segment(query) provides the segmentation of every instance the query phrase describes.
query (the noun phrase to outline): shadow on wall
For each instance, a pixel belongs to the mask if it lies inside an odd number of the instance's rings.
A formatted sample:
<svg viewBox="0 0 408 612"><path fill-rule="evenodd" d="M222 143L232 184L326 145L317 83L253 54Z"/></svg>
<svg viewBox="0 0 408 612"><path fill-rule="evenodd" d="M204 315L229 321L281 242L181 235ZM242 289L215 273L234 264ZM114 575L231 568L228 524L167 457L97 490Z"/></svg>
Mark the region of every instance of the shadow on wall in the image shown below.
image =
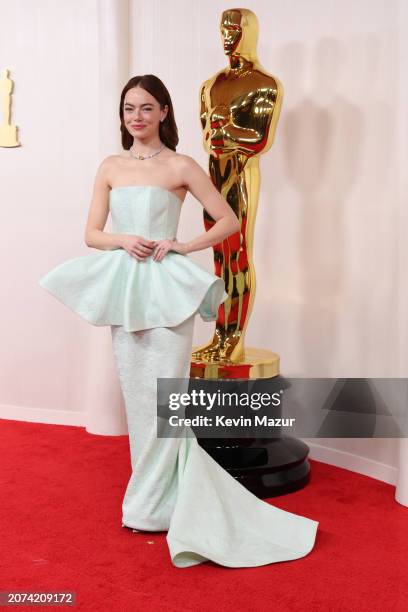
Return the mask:
<svg viewBox="0 0 408 612"><path fill-rule="evenodd" d="M302 357L301 370L309 375L338 375L339 365L343 374L360 376L369 372L371 376L392 375L392 364L388 357L397 347L396 336L389 333L389 328L378 330L378 324L385 312L390 314L397 304L395 265L397 253L396 240L397 222L388 204L391 190L390 163L394 146L395 120L391 114L384 92L380 95L379 75L385 74L385 68L379 66L382 40L373 36L355 39L347 47L331 39L323 39L315 46L312 57L303 44L293 43L283 48L281 62L287 68L281 77L285 87L287 110L282 113L279 136L284 155L287 178L299 197L298 257L297 263L300 274L302 304L298 327ZM340 334L342 325L347 325L345 344L342 348ZM364 100L365 95L373 99L360 108L354 101ZM291 98L300 99L305 91L302 102L294 106L289 102ZM374 341L382 347L381 354L372 350ZM373 233L370 229L378 216L380 222ZM384 253L379 266L378 260L381 249ZM361 364L361 371L356 371L356 363Z"/></svg>

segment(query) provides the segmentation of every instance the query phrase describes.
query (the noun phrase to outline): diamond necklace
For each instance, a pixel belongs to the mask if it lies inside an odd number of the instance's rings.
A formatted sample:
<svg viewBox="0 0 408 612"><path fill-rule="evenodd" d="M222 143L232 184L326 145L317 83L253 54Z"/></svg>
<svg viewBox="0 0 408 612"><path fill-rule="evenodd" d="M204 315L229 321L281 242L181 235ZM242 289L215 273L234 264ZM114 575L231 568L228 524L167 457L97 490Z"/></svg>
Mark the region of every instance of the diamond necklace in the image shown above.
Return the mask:
<svg viewBox="0 0 408 612"><path fill-rule="evenodd" d="M152 154L147 156L138 154L139 153L133 154L132 148L129 149L132 157L139 160L143 160L151 158L157 155L164 149L165 145L164 143L163 143L160 149L155 152Z"/></svg>

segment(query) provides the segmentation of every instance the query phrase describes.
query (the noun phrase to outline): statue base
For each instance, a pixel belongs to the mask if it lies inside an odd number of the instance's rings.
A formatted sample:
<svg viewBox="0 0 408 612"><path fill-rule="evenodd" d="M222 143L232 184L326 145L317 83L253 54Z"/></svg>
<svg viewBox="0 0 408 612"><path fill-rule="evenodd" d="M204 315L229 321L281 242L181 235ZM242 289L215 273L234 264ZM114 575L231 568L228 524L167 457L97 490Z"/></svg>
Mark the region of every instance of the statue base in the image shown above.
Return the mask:
<svg viewBox="0 0 408 612"><path fill-rule="evenodd" d="M0 147L15 147L20 146L17 136L17 126L9 125L0 125Z"/></svg>
<svg viewBox="0 0 408 612"><path fill-rule="evenodd" d="M198 443L210 456L239 482L259 498L263 499L295 491L304 487L310 481L310 465L307 459L309 452L309 448L303 441L289 437L266 439L223 439L197 438Z"/></svg>
<svg viewBox="0 0 408 612"><path fill-rule="evenodd" d="M308 461L309 448L303 441L286 436L271 438L203 438L197 437L197 441L204 450L239 482L259 498L263 499L295 491L304 487L310 481L310 465ZM245 348L244 358L237 363L219 362L208 362L191 359L190 378L201 379L257 379L274 378L279 376L279 355L263 349ZM251 389L256 392L256 382ZM193 346L193 351L198 349Z"/></svg>
<svg viewBox="0 0 408 612"><path fill-rule="evenodd" d="M270 351L264 349L250 348L245 347L244 358L236 362L226 360L218 361L208 361L191 358L190 378L196 378L229 379L234 378L249 379L258 378L271 378L279 374L279 365L280 359L279 355ZM193 352L199 349L200 346L193 347Z"/></svg>

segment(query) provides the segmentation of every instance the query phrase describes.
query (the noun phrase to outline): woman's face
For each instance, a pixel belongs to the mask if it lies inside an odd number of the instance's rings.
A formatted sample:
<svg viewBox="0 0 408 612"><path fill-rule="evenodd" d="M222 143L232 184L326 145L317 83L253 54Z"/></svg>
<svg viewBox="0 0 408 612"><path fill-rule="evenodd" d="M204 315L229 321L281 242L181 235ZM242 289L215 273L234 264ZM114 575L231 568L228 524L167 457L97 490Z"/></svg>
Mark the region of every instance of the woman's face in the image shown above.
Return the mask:
<svg viewBox="0 0 408 612"><path fill-rule="evenodd" d="M125 95L123 109L124 125L132 136L140 140L148 140L152 137L158 136L160 122L167 114L168 108L166 104L164 111L161 109L158 101L149 93L140 86L137 86L127 91Z"/></svg>

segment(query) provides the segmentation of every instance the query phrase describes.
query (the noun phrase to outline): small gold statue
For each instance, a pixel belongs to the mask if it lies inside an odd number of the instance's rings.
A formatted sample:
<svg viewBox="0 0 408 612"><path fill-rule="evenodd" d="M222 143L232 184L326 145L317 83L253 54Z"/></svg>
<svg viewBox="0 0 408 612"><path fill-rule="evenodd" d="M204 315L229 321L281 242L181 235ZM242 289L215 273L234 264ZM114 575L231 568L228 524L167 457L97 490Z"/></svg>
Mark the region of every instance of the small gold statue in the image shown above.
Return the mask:
<svg viewBox="0 0 408 612"><path fill-rule="evenodd" d="M273 142L283 95L283 88L277 78L267 73L258 60L256 52L258 33L258 23L256 15L248 9L229 9L222 13L220 28L223 40L224 52L229 57L229 66L223 69L202 84L200 90L201 121L204 146L209 155L209 172L211 180L233 209L241 223L241 230L213 247L214 255L215 273L224 279L229 298L220 306L213 339L192 353L193 360L208 363L236 363L245 358L244 337L255 296L255 273L252 256L254 227L260 186L259 167L259 155L268 151ZM204 224L207 231L214 224L214 220L204 210Z"/></svg>
<svg viewBox="0 0 408 612"><path fill-rule="evenodd" d="M15 126L10 123L11 119L11 96L13 89L13 82L9 75L9 70L5 69L0 79L0 92L2 103L2 108L3 122L0 126L0 147L13 147L20 146L17 136L17 126Z"/></svg>

